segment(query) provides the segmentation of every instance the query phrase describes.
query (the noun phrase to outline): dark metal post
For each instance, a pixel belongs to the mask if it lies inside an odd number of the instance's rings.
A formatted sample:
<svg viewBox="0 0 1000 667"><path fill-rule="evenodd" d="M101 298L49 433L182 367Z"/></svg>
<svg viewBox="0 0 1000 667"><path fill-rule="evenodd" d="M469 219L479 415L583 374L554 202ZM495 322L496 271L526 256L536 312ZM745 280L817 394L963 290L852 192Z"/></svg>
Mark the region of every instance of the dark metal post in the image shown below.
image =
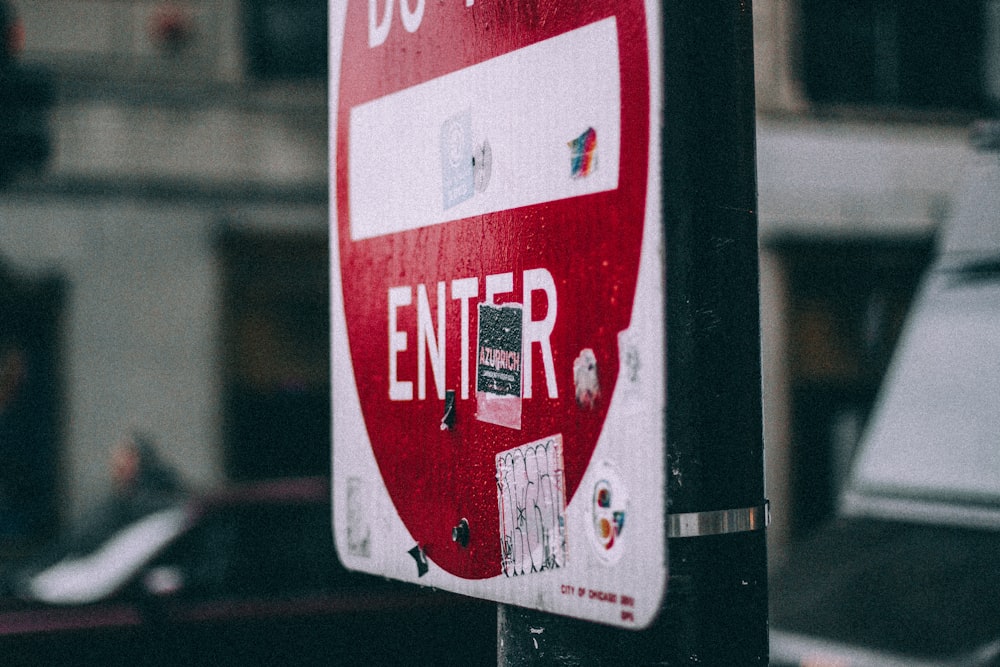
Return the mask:
<svg viewBox="0 0 1000 667"><path fill-rule="evenodd" d="M662 120L664 236L666 240L667 422L669 577L667 596L657 621L647 630L633 632L503 605L498 610L499 664L632 665L762 665L768 663L766 542L763 526L764 500L758 289L755 140L751 2L747 0L666 0L663 5L664 115Z"/></svg>

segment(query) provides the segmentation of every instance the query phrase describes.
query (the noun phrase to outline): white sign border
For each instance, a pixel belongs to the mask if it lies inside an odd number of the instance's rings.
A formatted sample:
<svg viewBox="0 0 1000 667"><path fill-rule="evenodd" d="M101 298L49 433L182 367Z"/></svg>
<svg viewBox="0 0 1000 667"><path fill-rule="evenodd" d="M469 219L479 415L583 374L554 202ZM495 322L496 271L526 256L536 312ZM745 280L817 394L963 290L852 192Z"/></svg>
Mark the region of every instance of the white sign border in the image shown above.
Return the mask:
<svg viewBox="0 0 1000 667"><path fill-rule="evenodd" d="M397 514L377 467L363 419L348 344L339 262L336 182L339 80L347 2L330 2L329 120L331 297L332 473L333 527L338 558L348 568L472 596L632 629L645 628L656 618L666 592L668 575L666 525L666 466L665 275L661 201L662 54L659 4L653 0L645 0L649 69L649 143L645 218L638 278L631 325L619 337L622 366L601 435L581 484L567 508L567 567L516 578L497 577L481 580L464 580L433 566L419 578L412 558L406 554L416 543ZM591 494L602 468L610 465L627 485L629 504L622 540L627 540L626 555L607 560L596 552L591 536L594 529ZM638 442L658 451L654 461L635 458ZM347 448L344 443L360 441L369 445ZM636 575L630 563L649 576Z"/></svg>

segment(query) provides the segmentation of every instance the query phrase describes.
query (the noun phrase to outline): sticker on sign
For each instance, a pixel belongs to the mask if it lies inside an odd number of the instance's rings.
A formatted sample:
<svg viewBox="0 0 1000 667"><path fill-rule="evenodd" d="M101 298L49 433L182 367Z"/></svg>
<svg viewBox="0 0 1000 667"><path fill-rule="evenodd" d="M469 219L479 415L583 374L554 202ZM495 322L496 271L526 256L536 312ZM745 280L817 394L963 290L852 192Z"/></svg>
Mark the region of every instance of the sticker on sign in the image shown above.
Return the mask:
<svg viewBox="0 0 1000 667"><path fill-rule="evenodd" d="M658 120L660 108L658 15L655 2L608 0L580 4L556 1L401 2L368 0L331 5L331 230L334 530L338 556L350 568L511 604L631 628L648 626L660 607L666 584L663 281Z"/></svg>
<svg viewBox="0 0 1000 667"><path fill-rule="evenodd" d="M349 134L366 139L348 144L350 228L353 241L444 222L614 189L618 183L620 128L619 52L615 17L609 18L359 105L350 110ZM566 178L569 149L565 145L588 127L600 128L600 167L588 178ZM496 160L489 186L479 196L473 196L473 145L488 141ZM442 157L447 164L440 170L434 168ZM386 156L394 162L387 169Z"/></svg>

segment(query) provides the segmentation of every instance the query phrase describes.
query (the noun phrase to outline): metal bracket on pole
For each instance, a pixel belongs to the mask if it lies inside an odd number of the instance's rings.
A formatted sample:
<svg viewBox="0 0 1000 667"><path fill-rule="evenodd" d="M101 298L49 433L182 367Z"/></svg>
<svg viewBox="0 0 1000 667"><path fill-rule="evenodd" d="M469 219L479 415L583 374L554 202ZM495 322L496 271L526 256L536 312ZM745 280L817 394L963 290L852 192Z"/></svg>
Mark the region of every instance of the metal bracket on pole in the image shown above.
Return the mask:
<svg viewBox="0 0 1000 667"><path fill-rule="evenodd" d="M770 524L770 508L768 501L762 505L735 509L673 514L667 514L667 538L685 538L763 530Z"/></svg>

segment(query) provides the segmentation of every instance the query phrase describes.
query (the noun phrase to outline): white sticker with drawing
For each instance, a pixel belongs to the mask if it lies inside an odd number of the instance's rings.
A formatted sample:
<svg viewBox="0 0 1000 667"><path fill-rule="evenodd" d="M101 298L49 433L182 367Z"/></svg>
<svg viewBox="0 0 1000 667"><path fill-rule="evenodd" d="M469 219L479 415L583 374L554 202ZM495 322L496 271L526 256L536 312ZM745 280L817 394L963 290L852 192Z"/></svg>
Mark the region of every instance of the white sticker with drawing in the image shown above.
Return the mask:
<svg viewBox="0 0 1000 667"><path fill-rule="evenodd" d="M566 559L566 505L563 462L563 445L561 433L498 453L495 457L501 546L501 567L503 575L511 577L564 567Z"/></svg>

